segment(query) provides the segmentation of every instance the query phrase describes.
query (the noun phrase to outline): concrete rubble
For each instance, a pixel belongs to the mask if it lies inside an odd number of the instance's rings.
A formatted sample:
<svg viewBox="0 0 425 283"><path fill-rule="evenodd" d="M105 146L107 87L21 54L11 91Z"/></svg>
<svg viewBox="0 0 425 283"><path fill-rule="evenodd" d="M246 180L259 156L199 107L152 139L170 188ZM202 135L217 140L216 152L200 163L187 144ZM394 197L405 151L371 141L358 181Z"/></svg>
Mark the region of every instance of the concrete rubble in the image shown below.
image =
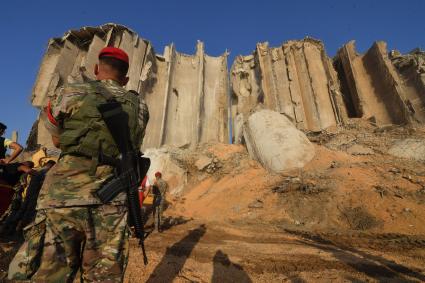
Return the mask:
<svg viewBox="0 0 425 283"><path fill-rule="evenodd" d="M423 140L419 139L413 139L409 138L407 139L399 140L395 142L394 143L390 148L387 153L390 154L394 156L411 159L419 161L425 161L425 143Z"/></svg>
<svg viewBox="0 0 425 283"><path fill-rule="evenodd" d="M264 167L272 172L279 173L292 169L301 168L313 158L315 153L314 147L307 138L304 133L296 129L289 119L275 111L267 110L262 110L256 112L249 117L244 127L244 136L248 151L251 157L255 160L259 161Z"/></svg>
<svg viewBox="0 0 425 283"><path fill-rule="evenodd" d="M176 158L174 158L175 151L172 149L168 149L164 147L157 149L149 149L144 152L144 156L151 158L151 165L147 174L149 180L152 182L155 180L155 173L158 171L162 172L166 172L166 179L169 184L171 189L170 194L178 194L183 188L187 183L187 176L186 171L184 166L182 166Z"/></svg>
<svg viewBox="0 0 425 283"><path fill-rule="evenodd" d="M97 27L85 27L67 32L63 37L51 39L41 63L31 99L33 105L41 110L48 100L54 97L57 89L67 83L78 82L94 79L93 70L99 50L107 45L123 48L130 56L129 84L125 87L139 92L146 99L150 112L150 118L142 150L167 146L193 149L204 143L245 143L244 128L251 114L261 109L268 109L279 113L304 132L319 132L349 123L354 118L367 120L379 126L425 123L425 52L416 50L404 55L396 51L387 52L385 42L375 42L365 54L357 54L354 41L344 44L333 59L328 56L321 41L310 38L288 41L277 47L270 47L267 42L257 44L251 55L238 55L228 71L227 52L217 57L207 56L203 42L198 41L194 55L179 53L173 44L166 46L162 54L157 53L150 42L124 26L116 24L107 24ZM48 148L53 147L48 133L40 122L35 121L28 143L29 147L36 148L39 144ZM370 150L354 148L352 154L374 154Z"/></svg>

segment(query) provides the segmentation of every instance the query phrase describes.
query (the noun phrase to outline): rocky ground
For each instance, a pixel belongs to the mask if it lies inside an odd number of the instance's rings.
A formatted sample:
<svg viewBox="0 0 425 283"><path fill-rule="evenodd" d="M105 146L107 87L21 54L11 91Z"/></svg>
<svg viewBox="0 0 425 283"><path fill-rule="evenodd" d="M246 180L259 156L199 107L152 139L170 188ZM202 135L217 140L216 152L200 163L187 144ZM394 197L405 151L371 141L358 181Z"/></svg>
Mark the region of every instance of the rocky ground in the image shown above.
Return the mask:
<svg viewBox="0 0 425 283"><path fill-rule="evenodd" d="M316 156L304 168L279 174L268 173L256 162L250 159L244 147L240 145L205 145L195 151L187 149L169 149L168 153L175 165L184 172L184 178L172 177L170 181L172 188L168 201L166 228L163 233L151 232L146 240L149 262L148 266L143 265L141 253L134 240L131 244L130 259L125 282L420 282L425 281L425 167L421 143L425 136L425 128L386 126L377 126L367 121L353 120L343 127L337 127L318 133L307 133L308 138L315 144ZM4 242L2 246L2 259L0 266L3 274L14 251L14 242ZM407 156L413 156L416 160L394 156L394 145L407 139L416 141L415 145L404 149L402 153Z"/></svg>
<svg viewBox="0 0 425 283"><path fill-rule="evenodd" d="M150 263L146 268L140 261L141 255L134 242L126 282L420 282L425 281L425 165L420 159L421 148L410 148L417 157L417 161L388 154L393 145L407 138L421 141L425 136L423 128L388 126L379 127L367 121L353 120L347 125L318 133L307 133L310 140L315 143L316 157L303 168L278 175L268 173L257 163L249 159L243 146L233 145L212 145L201 148L194 154L173 154L179 163L187 169L187 185L170 202L166 215L177 225L170 225L164 233L151 233L146 241Z"/></svg>

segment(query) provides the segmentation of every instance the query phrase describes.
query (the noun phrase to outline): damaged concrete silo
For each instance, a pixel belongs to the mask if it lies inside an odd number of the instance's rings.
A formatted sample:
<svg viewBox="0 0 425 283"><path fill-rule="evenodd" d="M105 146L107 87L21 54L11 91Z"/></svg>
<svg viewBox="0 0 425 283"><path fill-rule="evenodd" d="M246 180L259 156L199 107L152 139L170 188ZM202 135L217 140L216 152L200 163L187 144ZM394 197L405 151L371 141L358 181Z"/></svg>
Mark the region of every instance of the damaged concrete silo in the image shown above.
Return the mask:
<svg viewBox="0 0 425 283"><path fill-rule="evenodd" d="M106 46L113 46L121 48L126 51L130 58L129 81L125 88L132 90L136 90L144 96L150 110L150 122L147 129L143 148L167 145L190 145L195 146L201 142L224 142L228 140L227 119L227 93L228 87L227 64L227 55L216 57L211 57L205 54L203 45L200 41L197 46L197 52L194 56L177 53L173 45L167 47L162 57L156 55L149 41L143 39L131 30L123 26L114 24L107 24L99 27L85 27L79 30L72 30L66 33L63 37L50 40L39 70L31 99L33 105L41 110L55 94L57 89L67 83L80 82L95 79L93 71L99 51ZM42 145L48 148L53 148L49 133L38 120L33 128L34 132L30 138L29 145Z"/></svg>
<svg viewBox="0 0 425 283"><path fill-rule="evenodd" d="M236 115L241 114L245 116L259 104L266 108L284 114L294 122L299 129L318 131L341 122L346 118L345 108L343 104L336 72L333 68L331 60L326 54L322 42L309 38L298 41L289 41L276 48L270 48L267 43L259 43L253 55L237 57L232 67L231 73L233 92L237 98Z"/></svg>
<svg viewBox="0 0 425 283"><path fill-rule="evenodd" d="M335 60L335 65L340 77L343 91L347 94L346 106L350 117L355 117L369 119L379 124L408 124L414 121L422 123L425 122L424 99L425 92L419 83L409 82L408 77L417 77L409 75L409 71L404 72L399 63L401 59L401 55L391 61L388 55L385 42L375 42L371 48L364 54L357 54L355 49L354 40L345 45L339 50Z"/></svg>
<svg viewBox="0 0 425 283"><path fill-rule="evenodd" d="M146 148L159 147L163 145L186 146L194 146L203 142L224 142L228 141L227 116L227 92L228 88L227 69L227 56L212 57L205 54L203 43L198 41L196 55L188 55L177 52L173 44L165 48L163 56L157 55L155 63L156 67L155 79L156 83L150 88L145 90L146 98L151 114L151 121L148 125L143 147Z"/></svg>
<svg viewBox="0 0 425 283"><path fill-rule="evenodd" d="M150 120L146 132L143 149L160 147L166 145L194 147L200 143L211 142L226 143L229 139L229 128L235 129L231 135L235 142L242 142L242 126L252 112L262 107L285 115L298 129L306 131L320 131L332 126L343 124L348 118L360 118L372 120L378 124L390 124L425 123L425 53L419 50L403 55L395 51L388 54L385 42L377 42L364 54L356 54L353 40L341 48L333 61L327 55L322 42L308 37L302 40L291 40L278 47L269 47L267 43L258 43L252 55L236 57L230 72L231 90L227 65L227 53L214 58L205 54L204 43L198 42L195 55L180 54L172 44L166 47L162 55L156 54L150 42L142 38L133 31L123 26L115 24L108 24L98 27L87 27L67 32L63 37L50 40L41 64L31 99L34 106L40 109L55 95L57 89L67 83L78 82L94 79L93 69L99 52L105 45L123 48L130 56L129 82L125 88L138 91L146 99L150 112ZM52 149L50 136L40 121L35 121L28 143L33 148L40 144ZM232 119L228 121L230 103ZM233 100L229 102L230 92Z"/></svg>

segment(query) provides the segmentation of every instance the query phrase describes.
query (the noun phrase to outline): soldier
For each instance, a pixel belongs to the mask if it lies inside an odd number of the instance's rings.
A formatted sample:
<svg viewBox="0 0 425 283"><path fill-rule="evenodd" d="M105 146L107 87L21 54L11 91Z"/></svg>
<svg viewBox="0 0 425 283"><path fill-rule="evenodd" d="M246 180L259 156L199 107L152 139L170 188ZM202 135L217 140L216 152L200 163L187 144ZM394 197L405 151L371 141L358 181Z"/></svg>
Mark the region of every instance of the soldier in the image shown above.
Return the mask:
<svg viewBox="0 0 425 283"><path fill-rule="evenodd" d="M153 214L155 226L155 228L158 232L162 232L162 226L163 222L162 220L163 216L163 212L165 205L165 196L168 189L168 184L162 179L162 175L159 171L155 173L155 177L156 179L154 183L152 191L154 195L153 206Z"/></svg>
<svg viewBox="0 0 425 283"><path fill-rule="evenodd" d="M21 145L8 139L3 137L4 134L7 128L6 124L0 123L0 164L7 164L11 162L22 152L23 148ZM12 154L8 157L6 159L6 152L8 148L12 149L13 150Z"/></svg>
<svg viewBox="0 0 425 283"><path fill-rule="evenodd" d="M37 204L37 214L34 225L33 231L22 247L9 267L9 279L30 279L34 282L71 282L75 281L88 282L122 282L127 262L129 229L127 223L127 208L125 204L125 193L122 193L109 204L102 204L93 193L113 174L114 167L100 163L98 159L100 153L116 159L119 155L119 151L96 106L113 98L120 103L123 109L128 115L128 125L133 148L140 149L146 125L147 108L139 97L123 88L129 80L126 76L129 65L128 55L122 49L107 47L99 52L99 61L94 70L97 80L86 83L68 85L61 88L54 100L48 103L43 117L46 127L51 132L53 144L63 151L57 163L47 174ZM41 257L38 263L37 256Z"/></svg>

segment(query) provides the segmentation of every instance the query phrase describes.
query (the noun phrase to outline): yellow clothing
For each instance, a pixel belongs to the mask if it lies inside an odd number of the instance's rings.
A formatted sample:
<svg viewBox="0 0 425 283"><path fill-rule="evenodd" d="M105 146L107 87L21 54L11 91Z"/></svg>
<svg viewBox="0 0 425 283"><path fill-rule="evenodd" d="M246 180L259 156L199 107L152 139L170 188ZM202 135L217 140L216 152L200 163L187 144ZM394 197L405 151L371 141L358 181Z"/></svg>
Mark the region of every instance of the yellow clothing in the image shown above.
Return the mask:
<svg viewBox="0 0 425 283"><path fill-rule="evenodd" d="M10 144L14 143L13 142L13 141L6 138L4 140L4 146L5 148L9 148Z"/></svg>

